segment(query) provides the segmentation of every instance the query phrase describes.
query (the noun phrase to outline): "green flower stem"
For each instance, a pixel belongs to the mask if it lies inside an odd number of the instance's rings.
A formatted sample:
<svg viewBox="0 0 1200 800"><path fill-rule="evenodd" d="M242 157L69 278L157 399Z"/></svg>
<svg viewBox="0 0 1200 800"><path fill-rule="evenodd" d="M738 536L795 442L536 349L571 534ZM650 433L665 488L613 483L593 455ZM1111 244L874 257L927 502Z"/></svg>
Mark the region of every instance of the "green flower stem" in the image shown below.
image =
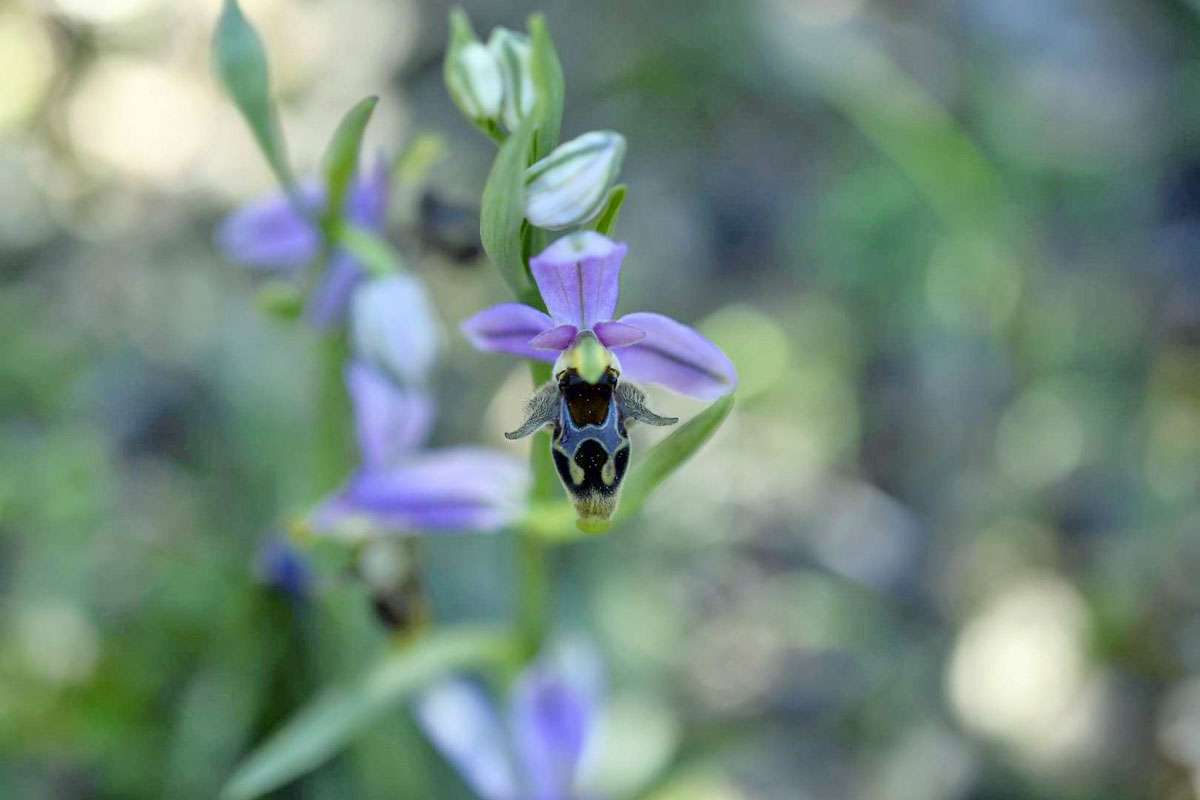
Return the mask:
<svg viewBox="0 0 1200 800"><path fill-rule="evenodd" d="M517 634L521 654L524 661L534 657L541 648L550 617L551 581L546 540L528 525L517 530L517 551L519 584ZM534 479L532 495L535 502L554 496L557 489L557 483L549 450L548 435L543 431L534 437L531 452L531 469ZM538 387L550 379L550 365L535 362L530 368L534 386Z"/></svg>
<svg viewBox="0 0 1200 800"><path fill-rule="evenodd" d="M319 354L319 373L317 377L317 435L313 470L315 496L323 496L337 487L353 468L353 452L351 447L350 422L352 414L343 378L344 365L348 352L347 335L341 331L322 337L318 344Z"/></svg>

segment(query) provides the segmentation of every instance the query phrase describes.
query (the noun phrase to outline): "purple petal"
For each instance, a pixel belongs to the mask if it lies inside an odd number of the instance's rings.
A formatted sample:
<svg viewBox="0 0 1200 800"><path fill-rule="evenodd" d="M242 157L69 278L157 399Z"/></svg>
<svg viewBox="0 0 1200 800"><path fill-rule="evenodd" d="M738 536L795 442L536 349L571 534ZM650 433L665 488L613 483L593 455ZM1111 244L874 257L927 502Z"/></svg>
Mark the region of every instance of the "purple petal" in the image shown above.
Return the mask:
<svg viewBox="0 0 1200 800"><path fill-rule="evenodd" d="M321 242L319 233L309 219L297 211L292 201L281 191L247 204L224 219L217 228L216 245L226 259L248 267L283 273L294 273L319 255ZM300 196L313 215L317 213L322 202L322 193L316 184L309 183L301 188Z"/></svg>
<svg viewBox="0 0 1200 800"><path fill-rule="evenodd" d="M478 350L494 352L503 352L537 360L553 362L557 356L556 352L534 348L530 344L530 340L555 326L549 316L533 308L519 303L503 303L483 310L461 324L461 330Z"/></svg>
<svg viewBox="0 0 1200 800"><path fill-rule="evenodd" d="M561 325L542 333L530 340L529 345L534 348L539 349L560 351L565 349L573 343L578 333L578 329L572 325Z"/></svg>
<svg viewBox="0 0 1200 800"><path fill-rule="evenodd" d="M319 283L309 297L306 313L311 324L318 328L328 328L340 324L344 321L349 303L355 289L366 275L357 260L344 251L338 250L333 253Z"/></svg>
<svg viewBox="0 0 1200 800"><path fill-rule="evenodd" d="M646 333L640 329L620 322L610 321L597 323L594 327L594 331L601 342L609 348L630 346L646 338Z"/></svg>
<svg viewBox="0 0 1200 800"><path fill-rule="evenodd" d="M561 800L571 796L579 764L598 717L599 693L598 666L590 650L579 648L564 648L541 660L523 673L513 690L510 709L516 751L537 800Z"/></svg>
<svg viewBox="0 0 1200 800"><path fill-rule="evenodd" d="M415 709L416 719L431 742L456 769L471 789L484 800L517 800L519 795L517 780L507 753L505 734L494 708L477 686L459 678L437 684L418 698Z"/></svg>
<svg viewBox="0 0 1200 800"><path fill-rule="evenodd" d="M582 329L591 328L595 323L612 319L618 302L620 266L627 250L625 243L615 242L596 232L585 231L567 235L559 239L530 261L531 271L552 318L557 324L570 324Z"/></svg>
<svg viewBox="0 0 1200 800"><path fill-rule="evenodd" d="M616 353L620 362L622 377L633 382L656 383L683 394L706 400L713 400L733 390L737 382L736 371L732 363L719 348L692 328L660 314L641 312L623 316L619 322L644 330L647 338L636 344L619 348Z"/></svg>
<svg viewBox="0 0 1200 800"><path fill-rule="evenodd" d="M433 422L434 410L432 400L425 392L414 389L401 389L384 374L363 362L353 362L345 369L345 379L353 407L357 437L364 467L368 470L377 471L395 465L401 457L414 450L426 440Z"/></svg>
<svg viewBox="0 0 1200 800"><path fill-rule="evenodd" d="M352 338L356 356L372 364L405 384L423 384L434 366L441 341L440 326L423 284L414 277L403 274L394 274L366 281L355 293L352 302Z"/></svg>
<svg viewBox="0 0 1200 800"><path fill-rule="evenodd" d="M523 462L493 451L470 447L461 447L427 453L388 470L362 470L352 478L343 489L320 505L309 520L315 530L332 533L362 533L364 525L382 532L407 533L426 531L495 531L517 519L523 511L529 481L528 468Z"/></svg>

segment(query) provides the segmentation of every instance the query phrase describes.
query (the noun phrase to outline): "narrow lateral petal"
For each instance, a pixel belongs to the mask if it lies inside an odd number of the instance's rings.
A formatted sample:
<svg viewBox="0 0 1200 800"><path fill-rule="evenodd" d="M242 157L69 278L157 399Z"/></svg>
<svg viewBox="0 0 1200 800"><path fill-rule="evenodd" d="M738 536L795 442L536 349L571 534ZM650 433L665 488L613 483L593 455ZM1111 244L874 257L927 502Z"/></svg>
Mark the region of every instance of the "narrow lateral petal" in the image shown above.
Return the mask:
<svg viewBox="0 0 1200 800"><path fill-rule="evenodd" d="M314 225L299 211L285 194L278 192L244 206L224 219L218 227L215 238L217 247L227 260L247 267L282 273L297 272L320 253L320 236ZM302 187L301 199L315 216L322 201L322 193L314 183Z"/></svg>
<svg viewBox="0 0 1200 800"><path fill-rule="evenodd" d="M610 348L625 347L636 343L646 338L646 333L642 330L631 325L613 321L599 322L594 325L594 331L601 343Z"/></svg>
<svg viewBox="0 0 1200 800"><path fill-rule="evenodd" d="M559 239L530 261L531 271L544 301L555 323L573 325L580 329L589 329L597 322L610 320L615 312L618 300L620 267L628 247L623 243L615 242L596 232L585 231L566 235Z"/></svg>
<svg viewBox="0 0 1200 800"><path fill-rule="evenodd" d="M411 533L445 531L495 531L516 519L522 512L529 481L528 467L523 462L493 451L471 447L461 447L426 453L388 470L362 470L351 479L343 489L319 507L310 520L314 529L327 533L355 535L372 528L375 533Z"/></svg>
<svg viewBox="0 0 1200 800"><path fill-rule="evenodd" d="M458 772L470 788L483 800L517 800L519 796L517 779L507 751L505 732L492 704L477 685L461 679L451 679L435 685L420 696L415 705L415 716L421 728L434 746Z"/></svg>
<svg viewBox="0 0 1200 800"><path fill-rule="evenodd" d="M595 729L599 713L599 667L592 651L579 647L553 650L524 672L514 687L510 703L510 718L519 762L537 800L557 800L575 796L573 789L581 759Z"/></svg>
<svg viewBox="0 0 1200 800"><path fill-rule="evenodd" d="M557 352L535 348L530 343L535 337L554 327L553 321L545 314L531 307L517 303L503 303L483 310L462 323L461 330L478 350L493 352L502 352L542 361L553 362L557 356Z"/></svg>
<svg viewBox="0 0 1200 800"><path fill-rule="evenodd" d="M732 363L717 346L692 328L660 314L641 312L623 316L620 322L640 329L646 333L645 339L630 346L618 348L616 352L621 364L622 378L637 383L656 383L683 394L705 400L713 400L733 390L737 383L736 371Z"/></svg>
<svg viewBox="0 0 1200 800"><path fill-rule="evenodd" d="M433 401L425 391L415 388L401 389L386 375L363 362L352 362L345 370L345 380L353 408L357 438L364 468L371 471L383 470L395 465L403 458L425 442L431 429L434 417Z"/></svg>
<svg viewBox="0 0 1200 800"><path fill-rule="evenodd" d="M573 343L578 333L578 329L572 325L561 325L542 333L532 339L528 344L537 349L560 351L565 349Z"/></svg>

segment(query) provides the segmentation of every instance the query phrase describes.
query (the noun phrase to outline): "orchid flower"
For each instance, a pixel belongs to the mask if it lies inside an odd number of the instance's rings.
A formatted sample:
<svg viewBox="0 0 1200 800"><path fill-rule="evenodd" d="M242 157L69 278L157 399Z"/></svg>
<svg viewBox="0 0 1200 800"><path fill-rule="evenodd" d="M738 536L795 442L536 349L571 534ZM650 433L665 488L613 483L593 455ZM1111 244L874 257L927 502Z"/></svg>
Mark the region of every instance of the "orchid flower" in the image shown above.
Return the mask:
<svg viewBox="0 0 1200 800"><path fill-rule="evenodd" d="M552 428L551 455L562 485L576 507L580 528L601 531L614 513L632 449L626 428L635 421L658 426L675 424L677 418L661 416L648 409L638 382L656 383L697 398L714 399L732 390L736 384L735 367L716 345L691 328L660 314L641 312L612 319L617 305L619 272L627 247L591 231L566 235L530 261L530 268L549 314L519 303L504 303L482 311L464 323L462 329L476 347L555 363L552 380L537 390L527 407L526 421L506 438L522 438L546 427Z"/></svg>
<svg viewBox="0 0 1200 800"><path fill-rule="evenodd" d="M589 331L619 359L622 379L639 383L654 383L695 398L711 400L732 391L738 381L732 363L717 346L689 326L657 313L637 312L613 320L618 301L620 267L628 247L595 232L585 231L563 236L530 261L530 269L549 314L520 303L502 303L480 312L463 323L462 330L478 349L510 354L551 363L577 343L583 333Z"/></svg>
<svg viewBox="0 0 1200 800"><path fill-rule="evenodd" d="M476 684L462 679L452 679L436 685L418 700L416 718L428 737L482 800L570 800L577 797L577 785L583 756L596 737L600 707L599 670L591 651L579 647L558 649L528 667L516 681L502 710Z"/></svg>
<svg viewBox="0 0 1200 800"><path fill-rule="evenodd" d="M253 270L289 279L298 279L309 264L321 254L322 238L316 219L325 203L325 188L314 180L300 186L295 200L280 191L250 203L230 215L219 225L215 243L227 259ZM353 291L365 274L361 263L346 250L339 248L333 251L320 284L309 298L307 313L311 322L318 327L328 327L342 322ZM378 233L385 228L390 187L389 169L385 159L379 158L373 168L359 176L348 194L345 210L346 219L356 226Z"/></svg>
<svg viewBox="0 0 1200 800"><path fill-rule="evenodd" d="M435 412L430 397L421 388L401 388L388 376L363 361L349 363L344 374L353 407L361 465L342 488L319 505L309 520L315 531L350 537L372 532L412 533L451 530L496 531L520 516L529 479L525 463L485 448L463 446L434 450L421 449L431 430Z"/></svg>

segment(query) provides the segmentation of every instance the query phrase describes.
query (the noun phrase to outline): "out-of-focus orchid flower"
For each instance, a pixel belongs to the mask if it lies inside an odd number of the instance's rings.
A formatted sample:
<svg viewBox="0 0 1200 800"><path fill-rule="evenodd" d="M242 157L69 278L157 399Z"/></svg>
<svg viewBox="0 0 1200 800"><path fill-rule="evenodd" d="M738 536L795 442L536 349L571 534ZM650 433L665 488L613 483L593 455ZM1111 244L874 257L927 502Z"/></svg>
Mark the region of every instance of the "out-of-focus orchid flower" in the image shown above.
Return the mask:
<svg viewBox="0 0 1200 800"><path fill-rule="evenodd" d="M613 320L618 300L620 267L628 247L595 232L583 231L562 237L530 261L530 268L550 315L520 303L503 303L484 310L463 323L462 330L476 347L552 363L581 341L581 336L589 331L619 358L621 379L641 383L654 383L696 398L711 400L727 393L736 386L736 372L731 362L716 345L688 326L660 314L639 311Z"/></svg>
<svg viewBox="0 0 1200 800"><path fill-rule="evenodd" d="M351 309L351 334L356 358L376 367L401 385L423 385L435 363L441 343L441 325L421 281L407 274L397 273L367 281L355 292Z"/></svg>
<svg viewBox="0 0 1200 800"><path fill-rule="evenodd" d="M594 653L579 645L559 648L532 665L518 678L502 710L476 684L457 678L437 685L418 700L417 719L429 738L482 800L571 800L576 797L581 761L595 738L600 710L600 671Z"/></svg>
<svg viewBox="0 0 1200 800"><path fill-rule="evenodd" d="M357 437L362 459L361 466L342 488L317 507L309 521L314 530L335 535L358 536L376 532L407 533L452 530L496 531L522 514L529 478L525 463L488 449L464 446L437 450L419 450L429 434L434 415L430 398L419 388L400 388L389 377L361 360L347 366L345 378L354 409Z"/></svg>
<svg viewBox="0 0 1200 800"><path fill-rule="evenodd" d="M300 186L295 200L280 191L250 203L227 217L217 229L216 243L226 259L251 269L286 278L298 278L304 270L321 253L322 239L316 220L325 202L325 189L313 180ZM360 261L339 247L333 251L320 283L308 299L308 317L315 326L324 327L341 323L353 291L365 273ZM372 168L359 175L348 194L345 210L346 220L359 227L378 233L385 228L390 187L388 163L381 157Z"/></svg>

